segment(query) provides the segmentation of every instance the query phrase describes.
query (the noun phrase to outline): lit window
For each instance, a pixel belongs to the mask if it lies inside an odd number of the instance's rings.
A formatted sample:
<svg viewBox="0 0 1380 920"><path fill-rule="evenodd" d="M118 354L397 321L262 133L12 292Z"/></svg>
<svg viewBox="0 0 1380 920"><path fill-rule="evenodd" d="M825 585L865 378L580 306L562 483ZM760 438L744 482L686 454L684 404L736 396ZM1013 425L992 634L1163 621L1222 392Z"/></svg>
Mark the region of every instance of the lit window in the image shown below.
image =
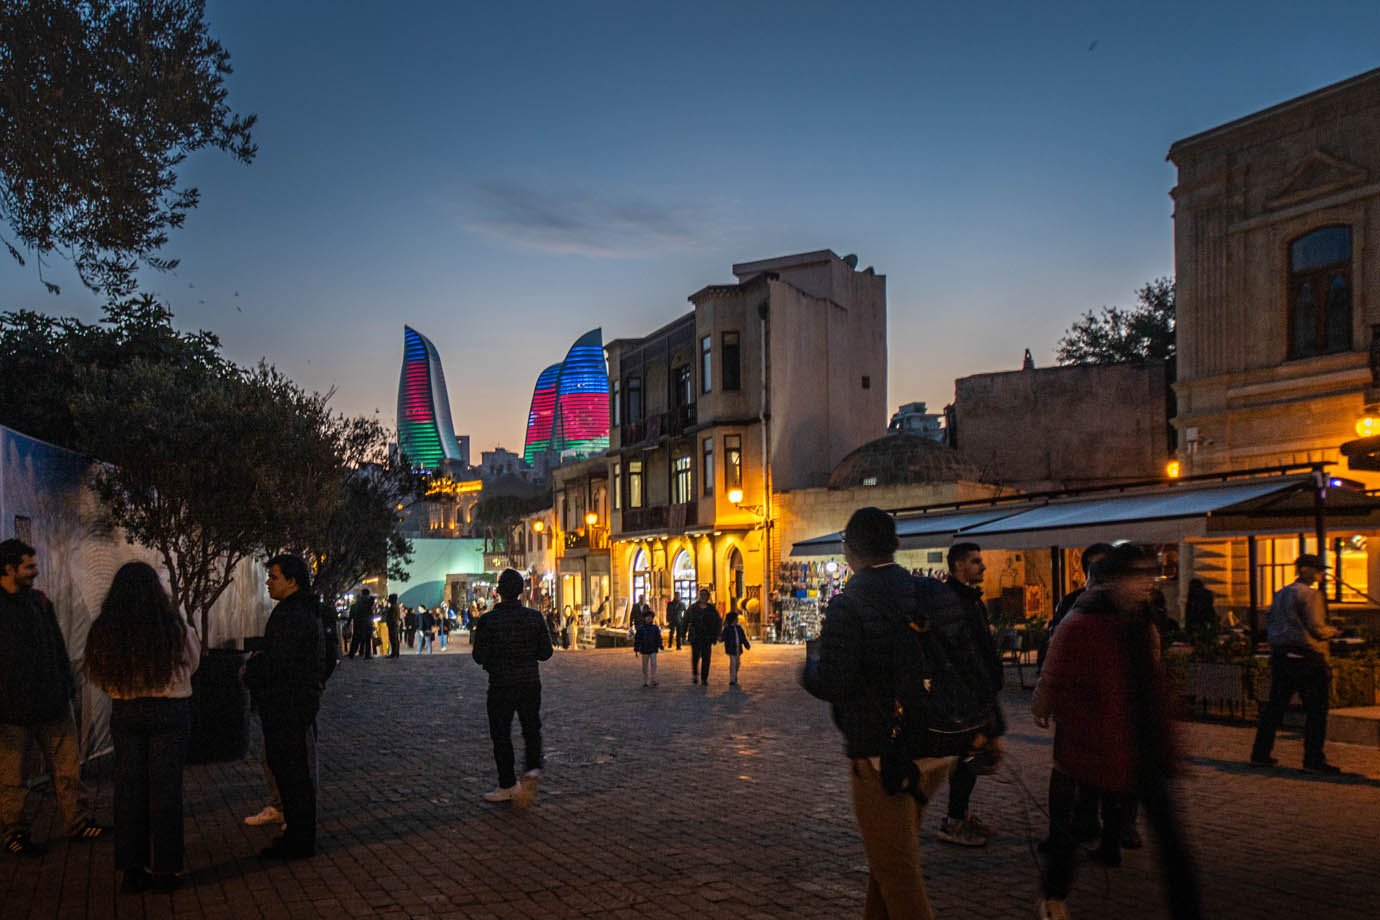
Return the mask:
<svg viewBox="0 0 1380 920"><path fill-rule="evenodd" d="M724 436L725 452L725 485L727 489L742 488L742 458L741 437L737 435Z"/></svg>
<svg viewBox="0 0 1380 920"><path fill-rule="evenodd" d="M621 510L622 500L621 462L615 462L613 468L613 504L614 510Z"/></svg>
<svg viewBox="0 0 1380 920"><path fill-rule="evenodd" d="M703 438L702 481L703 495L709 496L714 494L714 458L713 437Z"/></svg>
<svg viewBox="0 0 1380 920"><path fill-rule="evenodd" d="M627 485L627 491L628 507L635 509L643 507L643 462L639 460L630 460L628 464Z"/></svg>
<svg viewBox="0 0 1380 920"><path fill-rule="evenodd" d="M707 393L712 391L712 336L707 335L702 337L700 345L701 359L701 393Z"/></svg>
<svg viewBox="0 0 1380 920"><path fill-rule="evenodd" d="M673 504L684 504L693 500L694 496L693 486L692 459L690 453L675 457L673 464Z"/></svg>

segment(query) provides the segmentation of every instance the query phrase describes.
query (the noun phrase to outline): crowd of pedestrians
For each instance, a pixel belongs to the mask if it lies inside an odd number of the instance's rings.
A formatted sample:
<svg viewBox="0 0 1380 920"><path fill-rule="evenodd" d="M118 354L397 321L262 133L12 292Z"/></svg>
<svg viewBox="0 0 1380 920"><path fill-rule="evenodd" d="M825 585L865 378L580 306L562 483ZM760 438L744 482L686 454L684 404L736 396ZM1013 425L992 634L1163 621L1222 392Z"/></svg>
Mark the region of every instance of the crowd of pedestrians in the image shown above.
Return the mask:
<svg viewBox="0 0 1380 920"><path fill-rule="evenodd" d="M1002 666L981 592L986 566L977 543L950 547L946 580L917 576L896 564L896 521L886 512L866 507L853 514L844 532L844 553L855 575L828 605L822 632L801 676L806 690L827 701L844 740L853 809L869 863L865 917L933 917L920 864L920 826L928 800L947 783L948 805L936 838L958 846L981 847L997 832L971 809L977 781L1003 764ZM0 813L5 851L23 857L45 853L25 822L24 759L31 746L42 752L69 838L86 842L113 834L122 892L171 891L183 882L182 776L192 725L192 677L200 660L202 638L173 604L153 567L136 561L118 569L88 635L85 667L92 682L111 697L115 771L113 829L96 821L79 770L72 667L52 603L33 585L39 571L35 549L14 538L0 543ZM1158 570L1154 560L1134 545L1093 544L1084 550L1085 587L1065 598L1055 612L1030 710L1036 724L1055 732L1048 795L1049 830L1036 913L1041 920L1066 920L1081 843L1096 843L1086 858L1109 868L1120 866L1122 849L1141 846L1136 820L1142 810L1157 841L1170 914L1178 920L1201 917L1197 866L1178 817L1171 781L1179 765L1153 591ZM283 553L266 561L268 595L275 602L261 642L239 672L261 724L269 803L245 823L282 826L261 857L302 860L316 853L317 791L316 719L323 691L339 657L398 656L404 644L423 655L461 624L472 629L471 655L488 674L486 708L498 782L485 801L525 806L534 799L543 771L540 666L561 642L561 621L521 605L524 578L511 568L499 575L496 605L482 616L451 616L419 606L409 611L391 594L380 612L367 589L348 608L349 645L334 637L336 614L313 593L307 563ZM1304 770L1334 774L1323 753L1329 677L1327 611L1314 585L1325 566L1315 555L1297 559L1298 580L1275 594L1269 617L1273 683L1249 760L1273 767L1272 747L1284 705L1298 692L1306 708ZM723 618L705 588L687 610L678 598L668 603L665 638L650 605L638 598L633 649L641 660L643 687L658 687L658 655L690 643L692 684L708 686L714 646L723 644L730 688L738 686L742 656L751 648L735 600ZM1199 590L1191 626L1202 629L1212 597ZM524 743L521 774L511 734L516 716Z"/></svg>

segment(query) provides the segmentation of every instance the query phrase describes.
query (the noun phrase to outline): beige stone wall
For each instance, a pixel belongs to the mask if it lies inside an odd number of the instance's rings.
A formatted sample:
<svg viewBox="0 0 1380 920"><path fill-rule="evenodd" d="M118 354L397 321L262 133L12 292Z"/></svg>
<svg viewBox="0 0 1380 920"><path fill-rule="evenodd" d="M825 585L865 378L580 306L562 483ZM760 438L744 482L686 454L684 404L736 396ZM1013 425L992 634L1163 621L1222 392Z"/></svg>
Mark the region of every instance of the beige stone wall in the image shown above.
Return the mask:
<svg viewBox="0 0 1380 920"><path fill-rule="evenodd" d="M1162 476L1170 453L1166 370L1163 364L1144 365L1069 366L974 375L956 380L954 405L958 446L965 458L976 465L983 480L1025 490L1078 486L1106 482L1152 479Z"/></svg>

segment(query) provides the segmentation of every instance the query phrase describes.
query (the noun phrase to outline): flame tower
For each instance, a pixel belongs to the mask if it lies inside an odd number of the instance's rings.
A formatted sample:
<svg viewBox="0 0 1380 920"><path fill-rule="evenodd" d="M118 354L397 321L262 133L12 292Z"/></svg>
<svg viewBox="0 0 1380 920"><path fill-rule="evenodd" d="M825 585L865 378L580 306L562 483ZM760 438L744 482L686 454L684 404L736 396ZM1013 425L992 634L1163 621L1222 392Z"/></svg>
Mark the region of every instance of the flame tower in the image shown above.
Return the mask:
<svg viewBox="0 0 1380 920"><path fill-rule="evenodd" d="M397 421L400 446L414 467L435 469L447 460L458 461L462 459L454 429L440 357L432 342L409 326L405 326L404 355L398 392Z"/></svg>
<svg viewBox="0 0 1380 920"><path fill-rule="evenodd" d="M524 459L531 464L544 454L551 453L558 457L569 452L589 456L608 450L610 428L607 366L603 350L601 328L596 328L580 337L571 347L562 363L548 367L539 374L534 390L528 420Z"/></svg>

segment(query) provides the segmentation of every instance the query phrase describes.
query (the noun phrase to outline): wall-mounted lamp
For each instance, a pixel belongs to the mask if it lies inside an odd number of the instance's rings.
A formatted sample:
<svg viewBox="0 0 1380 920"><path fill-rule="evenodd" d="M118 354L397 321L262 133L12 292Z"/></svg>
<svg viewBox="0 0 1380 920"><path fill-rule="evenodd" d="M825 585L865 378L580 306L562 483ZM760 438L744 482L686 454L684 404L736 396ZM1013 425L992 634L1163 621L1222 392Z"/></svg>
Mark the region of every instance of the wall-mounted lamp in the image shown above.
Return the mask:
<svg viewBox="0 0 1380 920"><path fill-rule="evenodd" d="M1168 478L1173 479L1180 478L1182 471L1181 462L1177 460L1171 460L1166 463L1165 469L1165 473Z"/></svg>
<svg viewBox="0 0 1380 920"><path fill-rule="evenodd" d="M731 504L737 505L742 503L744 496L743 490L740 488L735 488L728 491L728 499Z"/></svg>
<svg viewBox="0 0 1380 920"><path fill-rule="evenodd" d="M594 512L588 512L585 517L585 521L587 525L593 527L599 522L598 514Z"/></svg>
<svg viewBox="0 0 1380 920"><path fill-rule="evenodd" d="M538 520L533 523L532 527L534 532L538 533L542 533L545 528L544 521Z"/></svg>

